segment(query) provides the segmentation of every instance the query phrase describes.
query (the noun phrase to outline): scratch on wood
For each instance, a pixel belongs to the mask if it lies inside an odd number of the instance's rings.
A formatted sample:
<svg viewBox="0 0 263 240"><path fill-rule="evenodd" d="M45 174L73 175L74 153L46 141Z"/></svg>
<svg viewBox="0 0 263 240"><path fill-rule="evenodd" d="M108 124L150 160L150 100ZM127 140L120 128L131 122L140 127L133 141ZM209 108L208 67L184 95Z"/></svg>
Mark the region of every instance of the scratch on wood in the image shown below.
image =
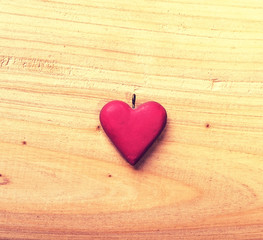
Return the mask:
<svg viewBox="0 0 263 240"><path fill-rule="evenodd" d="M212 79L211 80L211 90L213 90L214 86L215 82L216 83L221 81L216 78Z"/></svg>
<svg viewBox="0 0 263 240"><path fill-rule="evenodd" d="M11 61L12 63L12 67L15 69L19 69L34 72L38 72L51 74L56 75L70 75L72 74L72 70L69 66L65 66L62 64L60 64L55 61L51 61L46 59L32 58L26 58L7 56L0 56L0 68L7 68L11 67Z"/></svg>
<svg viewBox="0 0 263 240"><path fill-rule="evenodd" d="M0 185L6 185L10 183L10 180L6 177L1 174L0 179Z"/></svg>
<svg viewBox="0 0 263 240"><path fill-rule="evenodd" d="M0 68L8 67L9 64L11 59L12 59L12 57L6 56L1 56L0 59Z"/></svg>

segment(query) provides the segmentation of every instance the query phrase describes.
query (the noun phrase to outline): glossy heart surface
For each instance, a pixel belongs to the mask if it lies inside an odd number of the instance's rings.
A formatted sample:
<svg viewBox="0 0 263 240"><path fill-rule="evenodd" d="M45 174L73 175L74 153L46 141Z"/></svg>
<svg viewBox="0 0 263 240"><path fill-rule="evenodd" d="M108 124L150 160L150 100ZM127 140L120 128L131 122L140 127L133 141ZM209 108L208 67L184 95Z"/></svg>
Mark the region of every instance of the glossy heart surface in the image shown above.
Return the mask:
<svg viewBox="0 0 263 240"><path fill-rule="evenodd" d="M115 100L108 103L103 107L100 113L100 122L105 132L122 155L131 165L135 165L143 155L149 148L160 134L166 125L167 117L166 110L158 103L153 101L145 103L134 109L124 102Z"/></svg>

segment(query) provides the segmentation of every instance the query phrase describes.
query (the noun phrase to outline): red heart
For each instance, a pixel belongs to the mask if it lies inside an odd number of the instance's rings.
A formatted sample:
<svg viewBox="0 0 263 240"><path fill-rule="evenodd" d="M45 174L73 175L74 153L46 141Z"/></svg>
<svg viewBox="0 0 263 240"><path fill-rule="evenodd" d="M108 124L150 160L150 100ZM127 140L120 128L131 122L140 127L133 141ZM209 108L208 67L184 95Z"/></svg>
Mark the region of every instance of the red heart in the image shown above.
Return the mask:
<svg viewBox="0 0 263 240"><path fill-rule="evenodd" d="M119 151L123 156L131 165L135 165L142 156L148 149L152 145L154 141L160 134L164 128L166 124L167 115L165 110L159 103L155 102L148 102L141 105L137 109L132 109L129 105L124 102L115 100L108 103L103 107L100 113L100 121L103 128L106 133L111 140Z"/></svg>

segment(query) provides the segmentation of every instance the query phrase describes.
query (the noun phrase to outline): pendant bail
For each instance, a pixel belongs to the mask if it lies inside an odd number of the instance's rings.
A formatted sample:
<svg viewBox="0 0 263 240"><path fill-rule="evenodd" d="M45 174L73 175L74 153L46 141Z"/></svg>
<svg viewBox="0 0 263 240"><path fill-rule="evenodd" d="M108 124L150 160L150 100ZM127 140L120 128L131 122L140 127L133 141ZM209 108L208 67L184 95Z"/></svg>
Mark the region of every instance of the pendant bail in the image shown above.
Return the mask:
<svg viewBox="0 0 263 240"><path fill-rule="evenodd" d="M134 110L135 106L136 98L136 94L133 94L132 99L132 107Z"/></svg>

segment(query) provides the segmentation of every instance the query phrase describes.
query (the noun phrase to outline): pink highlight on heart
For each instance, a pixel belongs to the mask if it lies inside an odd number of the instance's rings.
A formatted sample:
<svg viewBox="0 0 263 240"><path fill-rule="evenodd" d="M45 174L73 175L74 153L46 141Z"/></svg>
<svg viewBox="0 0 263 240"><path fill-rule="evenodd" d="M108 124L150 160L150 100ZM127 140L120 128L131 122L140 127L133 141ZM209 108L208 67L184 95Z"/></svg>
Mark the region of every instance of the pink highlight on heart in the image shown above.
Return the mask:
<svg viewBox="0 0 263 240"><path fill-rule="evenodd" d="M122 155L131 165L135 165L143 155L150 147L157 138L160 135L166 124L167 118L166 110L158 103L153 101L145 103L134 109L124 102L115 100L108 103L103 107L100 113L100 121L104 130L110 139Z"/></svg>

